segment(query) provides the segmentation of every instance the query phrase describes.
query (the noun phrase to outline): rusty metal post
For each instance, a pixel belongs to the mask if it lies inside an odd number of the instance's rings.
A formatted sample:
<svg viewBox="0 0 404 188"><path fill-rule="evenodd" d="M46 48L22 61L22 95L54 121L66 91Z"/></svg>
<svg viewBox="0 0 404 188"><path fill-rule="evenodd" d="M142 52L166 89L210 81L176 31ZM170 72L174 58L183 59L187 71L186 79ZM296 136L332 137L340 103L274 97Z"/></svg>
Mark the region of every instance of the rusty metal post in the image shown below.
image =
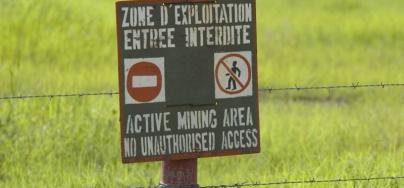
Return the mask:
<svg viewBox="0 0 404 188"><path fill-rule="evenodd" d="M188 159L184 160L170 160L164 161L162 162L161 171L161 177L160 184L159 188L199 188L199 185L197 183L197 159Z"/></svg>

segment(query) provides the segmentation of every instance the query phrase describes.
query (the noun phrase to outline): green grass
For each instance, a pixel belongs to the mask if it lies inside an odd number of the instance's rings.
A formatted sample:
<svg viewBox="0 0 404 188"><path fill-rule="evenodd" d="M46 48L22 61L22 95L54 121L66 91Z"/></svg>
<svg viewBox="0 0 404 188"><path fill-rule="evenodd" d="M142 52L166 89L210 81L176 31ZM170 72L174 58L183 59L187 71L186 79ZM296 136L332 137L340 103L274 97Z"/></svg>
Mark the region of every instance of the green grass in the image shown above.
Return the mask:
<svg viewBox="0 0 404 188"><path fill-rule="evenodd" d="M262 182L319 178L317 179L404 175L404 88L387 88L378 90L368 89L298 92L281 92L260 95L260 105L262 144L262 154L204 159L199 160L199 183L203 185L235 183L254 181ZM259 87L272 87L361 83L404 82L404 11L404 1L398 0L325 0L258 0L259 72ZM120 162L118 107L118 97L99 97L46 99L15 101L0 101L0 187L125 187L139 185L156 185L159 180L159 162L125 165ZM0 1L0 89L0 96L25 94L66 93L117 90L117 82L114 1L17 0L13 1ZM275 186L273 187L404 187L404 180L386 181L308 185Z"/></svg>

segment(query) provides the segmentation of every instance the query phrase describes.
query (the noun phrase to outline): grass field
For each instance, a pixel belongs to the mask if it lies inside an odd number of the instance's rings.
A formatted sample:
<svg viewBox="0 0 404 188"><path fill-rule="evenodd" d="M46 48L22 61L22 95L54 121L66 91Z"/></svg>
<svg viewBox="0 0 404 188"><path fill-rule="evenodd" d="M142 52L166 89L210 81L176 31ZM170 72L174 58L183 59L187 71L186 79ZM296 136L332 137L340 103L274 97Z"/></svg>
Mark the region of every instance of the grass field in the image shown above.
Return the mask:
<svg viewBox="0 0 404 188"><path fill-rule="evenodd" d="M203 185L292 180L337 178L404 175L404 88L346 90L278 92L260 95L261 135L262 154L253 155L199 159L199 183ZM272 87L339 84L404 82L404 0L303 0L258 0L259 84L261 88ZM120 161L118 109L118 96L67 98L11 101L0 101L0 187L119 187L157 185L159 181L159 163L124 165ZM71 1L65 0L25 0L5 1L1 0L0 8L0 96L28 94L90 92L117 90L117 68L114 0L102 0ZM404 187L404 180L327 184L275 186L276 187Z"/></svg>

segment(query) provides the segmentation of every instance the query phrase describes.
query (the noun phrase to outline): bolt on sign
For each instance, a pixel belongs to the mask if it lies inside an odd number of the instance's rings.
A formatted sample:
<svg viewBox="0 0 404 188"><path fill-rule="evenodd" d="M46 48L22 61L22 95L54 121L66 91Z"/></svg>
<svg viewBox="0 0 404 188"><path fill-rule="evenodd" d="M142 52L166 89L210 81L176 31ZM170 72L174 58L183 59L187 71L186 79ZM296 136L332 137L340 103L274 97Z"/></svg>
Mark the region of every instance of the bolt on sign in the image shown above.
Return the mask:
<svg viewBox="0 0 404 188"><path fill-rule="evenodd" d="M260 152L259 118L257 80L256 0L138 0L136 1L120 1L116 3L118 47L118 58L120 97L120 113L122 158L124 163L170 160L256 153Z"/></svg>

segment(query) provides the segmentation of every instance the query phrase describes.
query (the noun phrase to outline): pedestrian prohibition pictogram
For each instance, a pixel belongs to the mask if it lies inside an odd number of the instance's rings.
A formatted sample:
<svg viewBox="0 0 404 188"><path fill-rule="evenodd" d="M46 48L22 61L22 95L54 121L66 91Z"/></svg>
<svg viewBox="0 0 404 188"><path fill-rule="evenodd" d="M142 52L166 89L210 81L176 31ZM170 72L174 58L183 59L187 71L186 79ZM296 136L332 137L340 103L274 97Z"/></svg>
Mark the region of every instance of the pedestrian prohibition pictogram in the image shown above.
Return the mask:
<svg viewBox="0 0 404 188"><path fill-rule="evenodd" d="M125 72L126 77L125 79L126 95L125 104L149 103L156 102L161 102L165 101L164 78L164 68L163 59L159 58L153 59L125 59Z"/></svg>
<svg viewBox="0 0 404 188"><path fill-rule="evenodd" d="M231 52L229 53L219 53L215 54L215 94L216 98L230 98L246 96L252 96L252 86L251 82L252 78L251 57L251 52Z"/></svg>

